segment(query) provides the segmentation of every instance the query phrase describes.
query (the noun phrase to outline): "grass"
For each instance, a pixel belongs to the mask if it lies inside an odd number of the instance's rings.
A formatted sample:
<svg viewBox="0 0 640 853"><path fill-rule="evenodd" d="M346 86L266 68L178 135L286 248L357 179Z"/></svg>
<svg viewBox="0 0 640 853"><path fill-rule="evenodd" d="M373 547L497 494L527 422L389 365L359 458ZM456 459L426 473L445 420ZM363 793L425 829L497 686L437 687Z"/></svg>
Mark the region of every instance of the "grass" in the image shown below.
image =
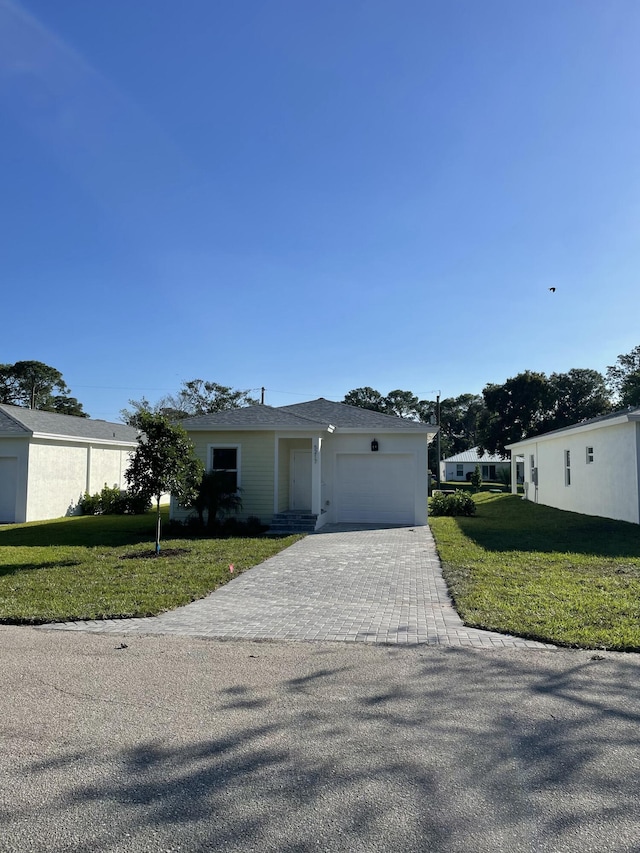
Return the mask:
<svg viewBox="0 0 640 853"><path fill-rule="evenodd" d="M153 615L203 597L227 581L293 543L299 536L276 539L186 539L162 541L161 557L149 557L154 548L155 514L140 516L88 516L0 527L0 622L13 624L145 616ZM233 575L229 569L230 563L234 565Z"/></svg>
<svg viewBox="0 0 640 853"><path fill-rule="evenodd" d="M476 494L477 516L468 518L431 517L430 524L443 565L445 578L462 619L469 625L573 647L640 651L640 525L562 511L524 501L515 495Z"/></svg>

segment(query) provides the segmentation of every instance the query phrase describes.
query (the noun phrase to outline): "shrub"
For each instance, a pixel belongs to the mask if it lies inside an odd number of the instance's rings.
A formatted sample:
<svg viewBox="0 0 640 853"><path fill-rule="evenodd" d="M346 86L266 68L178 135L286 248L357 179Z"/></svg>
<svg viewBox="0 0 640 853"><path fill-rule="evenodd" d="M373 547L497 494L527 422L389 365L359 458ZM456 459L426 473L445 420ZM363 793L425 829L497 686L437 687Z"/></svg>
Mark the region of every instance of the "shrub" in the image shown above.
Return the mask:
<svg viewBox="0 0 640 853"><path fill-rule="evenodd" d="M482 476L480 466L476 465L470 479L471 484L474 491L479 491L482 484Z"/></svg>
<svg viewBox="0 0 640 853"><path fill-rule="evenodd" d="M79 503L82 515L103 515L144 514L150 507L150 502L145 498L138 495L134 495L126 491L122 491L117 487L109 488L106 483L101 491L90 496L87 492Z"/></svg>
<svg viewBox="0 0 640 853"><path fill-rule="evenodd" d="M432 515L437 516L471 516L475 514L476 510L476 505L473 499L469 493L457 489L453 494L444 494L441 492L436 492L431 500L430 510Z"/></svg>

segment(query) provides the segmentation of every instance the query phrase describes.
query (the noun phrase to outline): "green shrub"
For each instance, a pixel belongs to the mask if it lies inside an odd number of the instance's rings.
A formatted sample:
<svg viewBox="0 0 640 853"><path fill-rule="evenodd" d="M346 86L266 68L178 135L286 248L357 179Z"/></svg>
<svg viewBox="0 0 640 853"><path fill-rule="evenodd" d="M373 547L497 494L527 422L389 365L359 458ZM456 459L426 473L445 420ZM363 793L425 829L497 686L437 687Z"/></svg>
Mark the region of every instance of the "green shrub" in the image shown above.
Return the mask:
<svg viewBox="0 0 640 853"><path fill-rule="evenodd" d="M121 490L115 486L111 488L105 484L101 492L91 495L86 492L79 505L82 515L109 515L142 514L149 510L150 504L147 499Z"/></svg>
<svg viewBox="0 0 640 853"><path fill-rule="evenodd" d="M470 478L471 485L474 492L479 491L482 484L482 476L480 466L476 465L474 470Z"/></svg>
<svg viewBox="0 0 640 853"><path fill-rule="evenodd" d="M444 494L441 492L436 492L431 500L430 511L433 516L473 516L476 512L476 505L473 499L469 493L461 490L457 490L452 494Z"/></svg>

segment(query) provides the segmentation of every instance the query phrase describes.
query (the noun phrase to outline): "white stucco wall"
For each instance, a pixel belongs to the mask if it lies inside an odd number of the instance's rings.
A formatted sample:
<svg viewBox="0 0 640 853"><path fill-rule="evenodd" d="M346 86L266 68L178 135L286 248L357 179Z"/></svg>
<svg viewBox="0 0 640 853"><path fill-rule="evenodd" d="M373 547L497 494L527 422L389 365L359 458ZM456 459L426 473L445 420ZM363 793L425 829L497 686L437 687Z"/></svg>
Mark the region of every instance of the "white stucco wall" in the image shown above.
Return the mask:
<svg viewBox="0 0 640 853"><path fill-rule="evenodd" d="M42 520L63 517L77 512L79 502L86 490L91 494L101 490L105 484L111 487L126 488L124 473L128 465L128 448L86 442L69 443L33 438L30 443L26 508L26 521Z"/></svg>
<svg viewBox="0 0 640 853"><path fill-rule="evenodd" d="M640 433L638 423L628 422L598 428L570 431L546 438L518 444L517 453L524 454L525 495L528 500L566 510L638 523L640 519L638 446ZM570 450L571 466L571 484L565 485L565 450ZM534 454L538 471L538 487L531 480L530 457ZM586 447L593 447L593 463L587 463Z"/></svg>

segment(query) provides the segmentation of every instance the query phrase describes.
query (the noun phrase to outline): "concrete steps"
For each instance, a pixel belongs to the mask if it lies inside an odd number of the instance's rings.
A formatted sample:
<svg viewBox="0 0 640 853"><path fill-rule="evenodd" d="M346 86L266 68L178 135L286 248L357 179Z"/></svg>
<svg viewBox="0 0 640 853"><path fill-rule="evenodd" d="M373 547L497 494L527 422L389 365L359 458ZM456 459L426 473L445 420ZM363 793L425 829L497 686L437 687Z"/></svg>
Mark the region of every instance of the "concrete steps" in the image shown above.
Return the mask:
<svg viewBox="0 0 640 853"><path fill-rule="evenodd" d="M317 519L317 515L315 514L291 511L274 514L267 534L309 533L314 531Z"/></svg>

